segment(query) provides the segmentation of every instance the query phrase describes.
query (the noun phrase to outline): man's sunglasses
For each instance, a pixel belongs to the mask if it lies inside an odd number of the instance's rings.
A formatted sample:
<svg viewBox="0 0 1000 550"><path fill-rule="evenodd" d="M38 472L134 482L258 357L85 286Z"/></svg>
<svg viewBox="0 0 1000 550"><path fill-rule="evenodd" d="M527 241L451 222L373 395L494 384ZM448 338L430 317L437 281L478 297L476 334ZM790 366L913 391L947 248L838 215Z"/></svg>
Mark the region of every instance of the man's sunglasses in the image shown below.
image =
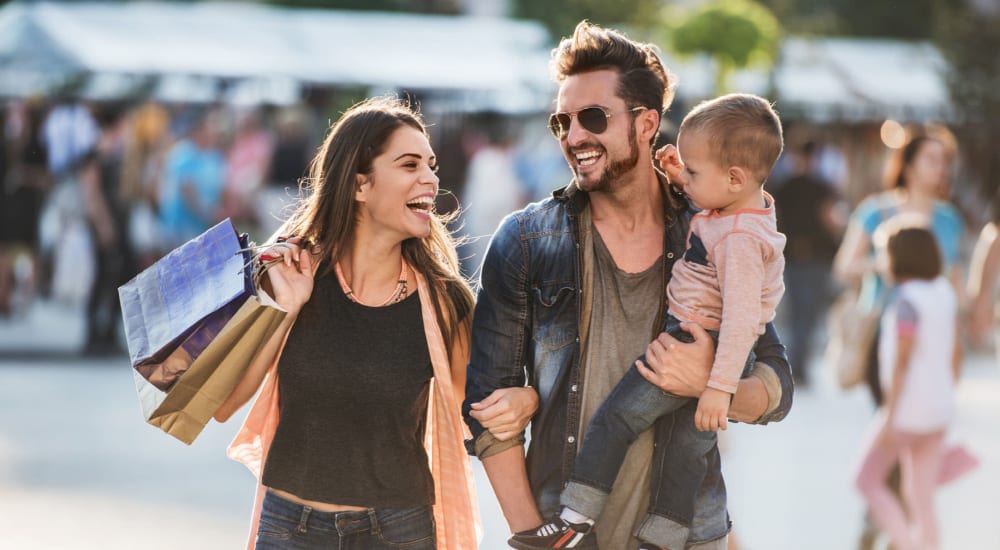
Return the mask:
<svg viewBox="0 0 1000 550"><path fill-rule="evenodd" d="M613 115L600 107L593 106L571 112L560 112L554 113L549 117L548 127L555 138L561 140L565 138L569 131L572 120L575 117L580 125L591 134L600 134L607 130L609 118ZM640 106L627 111L631 113L648 109Z"/></svg>

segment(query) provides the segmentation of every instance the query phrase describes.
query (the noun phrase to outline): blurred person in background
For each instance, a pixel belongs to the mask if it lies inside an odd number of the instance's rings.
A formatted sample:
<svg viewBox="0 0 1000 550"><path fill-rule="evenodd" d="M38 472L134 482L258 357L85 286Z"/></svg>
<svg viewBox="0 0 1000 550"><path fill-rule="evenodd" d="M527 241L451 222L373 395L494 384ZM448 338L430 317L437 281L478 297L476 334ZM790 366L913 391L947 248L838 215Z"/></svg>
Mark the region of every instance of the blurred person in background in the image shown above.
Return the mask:
<svg viewBox="0 0 1000 550"><path fill-rule="evenodd" d="M275 118L275 137L265 185L256 196L256 218L262 235L271 236L289 216L294 209L298 194L299 182L306 172L310 157L314 148L309 137L310 133L307 127L308 116L304 106L296 106L280 108Z"/></svg>
<svg viewBox="0 0 1000 550"><path fill-rule="evenodd" d="M960 265L961 239L964 234L964 223L957 209L952 205L940 199L940 189L949 172L947 148L940 140L922 135L916 135L890 156L886 173L886 190L863 200L851 215L845 235L834 261L834 274L843 285L861 285L860 299L866 306L877 307L887 289L886 283L877 272L872 237L880 224L900 213L914 213L926 216L942 254L943 274L952 284L959 296L962 283ZM877 405L882 403L881 393L877 378L877 359L867 367L869 387Z"/></svg>
<svg viewBox="0 0 1000 550"><path fill-rule="evenodd" d="M253 229L252 233L257 233L256 197L261 191L269 174L275 142L274 137L265 125L263 118L264 114L257 108L243 112L236 113L236 133L229 147L226 157L226 173L223 194L223 207L226 216L232 219L235 226L243 232Z"/></svg>
<svg viewBox="0 0 1000 550"><path fill-rule="evenodd" d="M229 452L247 465L259 478L254 525L257 549L328 548L459 550L476 548L479 523L471 469L464 447L459 405L463 397L473 299L469 285L460 273L454 242L433 205L439 190L436 158L421 117L410 105L393 98L376 98L353 106L333 125L310 167L310 193L282 229L294 237L274 248L283 258L266 272L275 300L289 313L215 417L224 422L263 386Z"/></svg>
<svg viewBox="0 0 1000 550"><path fill-rule="evenodd" d="M935 236L925 227L926 217L921 214L902 214L881 225L875 235L878 261L884 277L896 285L893 294L882 315L879 345L879 380L884 398L864 444L855 484L865 499L873 520L888 536L895 550L927 550L940 548L940 536L934 505L934 496L942 468L945 432L954 415L956 386L961 367L961 347L957 297L951 282L941 276L943 261ZM900 467L902 500L887 481L898 463Z"/></svg>
<svg viewBox="0 0 1000 550"><path fill-rule="evenodd" d="M56 182L76 169L81 158L92 151L100 136L100 130L90 108L83 103L67 98L59 98L46 117L42 129L42 135L48 150L48 167Z"/></svg>
<svg viewBox="0 0 1000 550"><path fill-rule="evenodd" d="M170 114L164 106L154 101L147 101L130 113L127 118L121 187L123 195L130 205L128 239L136 256L137 268L141 270L153 264L166 250L158 216L158 197L164 162L172 139L170 132Z"/></svg>
<svg viewBox="0 0 1000 550"><path fill-rule="evenodd" d="M3 139L4 170L0 172L0 318L12 313L16 306L23 310L39 288L39 280L42 275L39 257L40 233L40 218L43 204L52 184L48 166L48 148L43 137L42 129L47 106L42 100L36 98L25 101L13 101L6 106L2 127Z"/></svg>
<svg viewBox="0 0 1000 550"><path fill-rule="evenodd" d="M797 384L806 385L810 379L813 336L818 320L824 317L832 293L831 280L833 261L846 224L845 206L839 194L830 182L818 175L816 167L817 142L805 140L789 151L792 163L790 176L775 187L773 194L776 205L778 231L786 235L784 279L786 294L779 307L783 310L789 331L788 346L789 363L796 366L793 372Z"/></svg>
<svg viewBox="0 0 1000 550"><path fill-rule="evenodd" d="M158 197L159 213L167 249L173 249L201 233L223 218L222 200L225 172L225 161L220 145L221 136L220 115L217 111L207 111L198 119L190 137L181 140L172 147L165 160L163 175Z"/></svg>
<svg viewBox="0 0 1000 550"><path fill-rule="evenodd" d="M995 289L998 275L1000 275L1000 228L996 219L984 225L975 244L970 264L967 287L970 306L969 311L969 331L972 342L978 344L986 340L995 323L996 312L995 301ZM996 351L1000 351L999 345Z"/></svg>
<svg viewBox="0 0 1000 550"><path fill-rule="evenodd" d="M461 259L468 273L474 273L481 263L491 236L503 217L527 204L527 190L516 170L513 130L499 113L486 113L481 120L486 143L474 153L469 163L461 201L463 212L462 233L470 240L461 249Z"/></svg>
<svg viewBox="0 0 1000 550"><path fill-rule="evenodd" d="M98 111L97 118L101 133L97 145L84 159L79 178L94 249L95 271L86 306L86 336L84 353L88 355L105 355L119 353L123 350L118 342L120 308L117 288L129 280L136 272L135 256L128 237L130 205L122 187L122 166L125 148L124 139L123 111L119 106L108 105Z"/></svg>
<svg viewBox="0 0 1000 550"><path fill-rule="evenodd" d="M860 285L859 299L861 307L876 308L884 307L889 287L877 271L873 236L880 225L898 214L918 214L927 218L929 228L936 240L942 259L942 273L957 290L960 280L959 259L964 223L955 207L940 199L942 182L949 176L948 151L943 142L918 133L912 136L902 147L894 151L886 165L885 190L862 201L851 215L845 235L834 261L834 275L842 285ZM867 386L877 407L883 406L882 388L879 378L879 335L875 334L872 346L868 351L868 363L865 370ZM871 550L877 532L870 520L870 515L866 515L865 525L859 541L859 550ZM898 486L898 468L889 476L896 480L889 485Z"/></svg>

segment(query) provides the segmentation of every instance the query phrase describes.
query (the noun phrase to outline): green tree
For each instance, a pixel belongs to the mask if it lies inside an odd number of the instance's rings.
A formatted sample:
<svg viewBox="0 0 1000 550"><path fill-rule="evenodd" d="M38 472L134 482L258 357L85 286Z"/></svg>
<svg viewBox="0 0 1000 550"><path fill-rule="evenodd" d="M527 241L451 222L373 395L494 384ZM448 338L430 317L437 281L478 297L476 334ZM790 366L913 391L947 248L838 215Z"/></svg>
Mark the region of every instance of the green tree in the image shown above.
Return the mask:
<svg viewBox="0 0 1000 550"><path fill-rule="evenodd" d="M955 127L960 149L971 174L980 184L980 192L993 200L994 219L1000 220L1000 124L1000 58L996 52L1000 51L1000 9L990 12L978 11L963 5L961 9L941 10L940 26L936 42L949 62L948 82L953 106L956 113Z"/></svg>
<svg viewBox="0 0 1000 550"><path fill-rule="evenodd" d="M751 0L716 0L684 15L677 14L675 10L668 10L665 14L664 21L678 21L675 25L668 26L667 42L677 54L686 55L701 53L706 54L714 60L716 68L715 81L715 93L724 93L727 89L728 77L734 69L745 67L753 63L773 63L779 46L782 32L777 20L767 8Z"/></svg>

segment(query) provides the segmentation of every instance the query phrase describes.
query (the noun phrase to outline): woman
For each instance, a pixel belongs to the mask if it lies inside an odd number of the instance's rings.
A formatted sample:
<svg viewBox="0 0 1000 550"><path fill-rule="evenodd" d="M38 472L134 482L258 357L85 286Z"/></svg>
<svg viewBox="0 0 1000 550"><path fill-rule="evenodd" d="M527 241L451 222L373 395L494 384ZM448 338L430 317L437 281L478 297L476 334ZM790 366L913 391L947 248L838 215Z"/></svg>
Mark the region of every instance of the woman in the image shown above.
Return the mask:
<svg viewBox="0 0 1000 550"><path fill-rule="evenodd" d="M834 261L834 275L846 286L860 286L859 304L865 308L882 308L886 300L886 284L877 272L873 237L879 225L898 214L911 213L925 217L939 247L942 261L942 275L948 279L957 291L961 282L958 265L961 237L964 231L964 225L958 211L951 205L941 199L942 189L947 185L950 154L943 141L927 136L921 135L912 138L889 159L885 182L886 190L862 201L852 214L846 233ZM878 338L877 329L867 356L866 382L877 407L883 406L883 392L879 379ZM859 547L863 550L871 548L876 534L875 527L867 516ZM890 486L898 491L899 468L891 468Z"/></svg>
<svg viewBox="0 0 1000 550"><path fill-rule="evenodd" d="M348 110L331 129L310 168L311 193L284 227L294 238L277 247L283 259L267 271L273 295L288 314L274 337L267 342L239 385L215 416L223 422L264 386L228 453L249 467L260 479L254 525L256 548L314 548L336 546L346 548L476 548L480 530L470 466L462 444L463 432L459 406L463 399L473 296L459 272L454 243L433 208L438 186L436 159L420 116L397 99L382 98L365 101Z"/></svg>
<svg viewBox="0 0 1000 550"><path fill-rule="evenodd" d="M864 307L878 307L883 301L885 283L877 273L872 237L881 223L898 214L915 213L925 216L942 252L943 273L958 291L961 285L961 276L958 263L964 224L959 213L953 206L939 198L942 185L947 181L949 157L946 145L937 139L926 136L916 136L899 149L891 160L886 175L886 190L862 201L852 215L845 235L834 261L834 275L846 286L861 285L860 300ZM881 393L877 378L877 366L873 347L871 364L867 367L869 387L877 404L881 404Z"/></svg>

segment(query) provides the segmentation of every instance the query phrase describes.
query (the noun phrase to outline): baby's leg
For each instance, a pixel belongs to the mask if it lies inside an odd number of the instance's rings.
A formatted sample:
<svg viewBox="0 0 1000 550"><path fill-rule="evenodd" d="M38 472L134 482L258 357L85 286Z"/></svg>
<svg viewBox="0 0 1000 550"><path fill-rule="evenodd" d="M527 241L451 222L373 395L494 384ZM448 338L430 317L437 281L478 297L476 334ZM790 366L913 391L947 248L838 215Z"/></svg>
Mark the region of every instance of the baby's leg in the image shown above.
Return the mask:
<svg viewBox="0 0 1000 550"><path fill-rule="evenodd" d="M574 471L561 499L562 504L588 517L595 519L600 515L629 447L639 434L652 426L661 417L694 400L667 394L646 380L633 365L591 418L575 463Z"/></svg>
<svg viewBox="0 0 1000 550"><path fill-rule="evenodd" d="M692 401L685 406L659 419L656 425L656 445L652 470L649 512L639 530L639 539L667 548L685 548L697 503L703 510L703 516L712 516L714 512L726 514L726 498L723 485L719 484L720 494L703 494L701 490L709 468L718 466L717 435L715 431L700 431L695 427L694 420L697 403ZM713 512L707 508L719 508Z"/></svg>

